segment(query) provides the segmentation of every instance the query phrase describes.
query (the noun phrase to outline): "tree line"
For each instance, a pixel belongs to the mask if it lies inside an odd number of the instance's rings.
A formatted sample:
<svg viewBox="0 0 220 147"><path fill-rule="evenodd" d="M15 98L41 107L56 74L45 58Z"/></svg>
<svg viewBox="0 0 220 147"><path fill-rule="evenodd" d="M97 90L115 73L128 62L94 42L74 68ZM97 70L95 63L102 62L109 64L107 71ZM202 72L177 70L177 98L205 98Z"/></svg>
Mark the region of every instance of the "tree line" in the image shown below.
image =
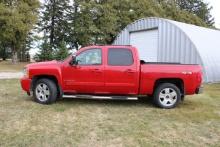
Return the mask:
<svg viewBox="0 0 220 147"><path fill-rule="evenodd" d="M14 64L17 60L17 56L21 60L28 52L33 47L33 43L38 44L39 51L35 58L41 61L45 60L62 59L68 55L68 50L73 49L78 49L83 46L95 44L111 44L119 32L130 23L138 19L146 17L161 17L206 27L213 27L214 20L210 13L212 8L202 0L45 0L41 3L37 0L0 0L0 58L6 58L10 52Z"/></svg>

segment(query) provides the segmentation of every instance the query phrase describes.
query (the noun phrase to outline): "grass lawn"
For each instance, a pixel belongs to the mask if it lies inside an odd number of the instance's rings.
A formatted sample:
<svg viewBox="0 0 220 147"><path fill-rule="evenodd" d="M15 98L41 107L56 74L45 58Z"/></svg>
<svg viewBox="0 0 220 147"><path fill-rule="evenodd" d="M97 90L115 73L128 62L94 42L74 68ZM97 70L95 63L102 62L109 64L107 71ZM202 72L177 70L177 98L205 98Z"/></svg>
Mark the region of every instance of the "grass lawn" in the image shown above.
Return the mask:
<svg viewBox="0 0 220 147"><path fill-rule="evenodd" d="M220 84L208 85L205 86L205 93L201 95L191 96L186 97L185 101L175 109L169 110L160 109L153 106L149 100L145 101L120 101L96 100L64 99L52 105L41 105L36 103L22 91L18 80L0 80L0 146L30 146L34 147L65 146L76 147L74 146L89 147L108 147L130 147L143 146L143 147L152 146L220 146Z"/></svg>
<svg viewBox="0 0 220 147"><path fill-rule="evenodd" d="M9 60L5 61L0 61L0 72L17 72L18 70L18 72L22 71L23 67L27 64L29 63L25 62L19 62L16 64L11 64L13 63Z"/></svg>

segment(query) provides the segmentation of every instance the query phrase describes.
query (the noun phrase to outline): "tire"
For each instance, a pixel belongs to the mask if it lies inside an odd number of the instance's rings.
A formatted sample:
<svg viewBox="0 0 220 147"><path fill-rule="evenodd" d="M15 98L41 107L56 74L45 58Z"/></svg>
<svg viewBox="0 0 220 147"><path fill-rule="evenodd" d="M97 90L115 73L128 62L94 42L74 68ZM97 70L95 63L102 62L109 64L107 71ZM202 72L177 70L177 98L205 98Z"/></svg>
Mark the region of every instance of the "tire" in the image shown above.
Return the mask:
<svg viewBox="0 0 220 147"><path fill-rule="evenodd" d="M55 102L57 98L58 92L56 84L51 80L49 79L44 78L42 79L37 80L34 86L33 92L34 98L34 99L37 103L44 104L50 104Z"/></svg>
<svg viewBox="0 0 220 147"><path fill-rule="evenodd" d="M155 91L154 94L154 98L153 96L154 102L158 107L168 109L174 108L178 105L181 100L181 94L180 90L176 85L169 83L163 83L159 85L158 86Z"/></svg>

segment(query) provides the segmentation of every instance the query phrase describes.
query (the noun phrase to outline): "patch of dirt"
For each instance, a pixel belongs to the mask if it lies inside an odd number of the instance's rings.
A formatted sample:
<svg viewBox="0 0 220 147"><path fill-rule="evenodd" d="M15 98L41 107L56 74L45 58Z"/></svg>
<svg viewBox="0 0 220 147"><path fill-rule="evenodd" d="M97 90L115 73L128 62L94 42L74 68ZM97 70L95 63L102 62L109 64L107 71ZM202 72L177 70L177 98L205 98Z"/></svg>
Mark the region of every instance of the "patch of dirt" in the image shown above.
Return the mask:
<svg viewBox="0 0 220 147"><path fill-rule="evenodd" d="M0 79L16 79L21 78L23 74L21 73L23 72L0 72Z"/></svg>

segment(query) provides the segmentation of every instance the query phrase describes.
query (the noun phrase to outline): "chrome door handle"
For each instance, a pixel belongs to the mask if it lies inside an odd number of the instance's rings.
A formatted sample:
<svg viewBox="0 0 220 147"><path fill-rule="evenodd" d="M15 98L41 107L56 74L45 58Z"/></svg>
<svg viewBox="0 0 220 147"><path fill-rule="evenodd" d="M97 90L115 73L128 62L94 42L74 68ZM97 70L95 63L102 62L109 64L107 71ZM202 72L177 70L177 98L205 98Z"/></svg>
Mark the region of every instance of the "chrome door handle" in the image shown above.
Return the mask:
<svg viewBox="0 0 220 147"><path fill-rule="evenodd" d="M93 69L92 72L96 72L101 73L103 71L100 69Z"/></svg>
<svg viewBox="0 0 220 147"><path fill-rule="evenodd" d="M135 73L135 71L131 69L128 69L124 72L131 73Z"/></svg>

